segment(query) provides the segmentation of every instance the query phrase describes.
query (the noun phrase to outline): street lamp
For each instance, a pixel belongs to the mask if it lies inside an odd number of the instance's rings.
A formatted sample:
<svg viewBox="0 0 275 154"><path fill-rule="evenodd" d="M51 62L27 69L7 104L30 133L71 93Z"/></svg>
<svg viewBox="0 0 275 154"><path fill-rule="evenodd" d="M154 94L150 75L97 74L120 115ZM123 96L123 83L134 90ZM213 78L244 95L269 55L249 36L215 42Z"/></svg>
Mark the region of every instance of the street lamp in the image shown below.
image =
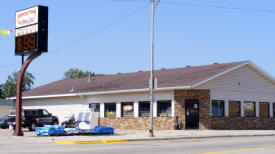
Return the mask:
<svg viewBox="0 0 275 154"><path fill-rule="evenodd" d="M153 104L155 101L155 96L154 91L155 87L154 82L154 16L156 8L160 0L154 1L156 0L151 0L152 4L152 12L151 35L151 65L150 82L150 127L149 134L150 132L150 137L154 137L153 128Z"/></svg>

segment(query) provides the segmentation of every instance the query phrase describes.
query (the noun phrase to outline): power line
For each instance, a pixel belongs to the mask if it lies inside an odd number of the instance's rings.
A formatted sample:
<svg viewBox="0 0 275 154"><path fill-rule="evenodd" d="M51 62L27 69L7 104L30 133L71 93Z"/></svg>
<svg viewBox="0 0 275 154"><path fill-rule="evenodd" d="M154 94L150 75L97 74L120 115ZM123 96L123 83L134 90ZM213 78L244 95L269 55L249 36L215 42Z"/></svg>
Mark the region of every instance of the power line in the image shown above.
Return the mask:
<svg viewBox="0 0 275 154"><path fill-rule="evenodd" d="M258 9L246 8L230 7L225 6L209 5L197 4L187 3L177 2L173 2L161 1L161 3L166 4L176 5L183 6L195 7L206 8L224 9L231 10L245 11L256 12L271 13L275 13L275 10Z"/></svg>
<svg viewBox="0 0 275 154"><path fill-rule="evenodd" d="M160 3L165 4L177 5L186 6L194 7L209 8L221 9L234 10L244 11L257 12L274 13L275 13L275 10L258 9L248 8L231 7L224 6L212 5L196 4L190 3L174 2L168 1L170 2L166 1L163 1L161 0ZM150 2L150 0L110 0L108 1L118 2L122 1L123 2Z"/></svg>
<svg viewBox="0 0 275 154"><path fill-rule="evenodd" d="M56 53L56 52L61 50L62 49L77 43L81 41L85 40L98 34L118 24L119 23L120 23L132 16L149 6L150 5L147 5L143 6L137 9L125 16L105 26L96 31L89 34L76 40L70 42L51 51L53 52L50 53Z"/></svg>
<svg viewBox="0 0 275 154"><path fill-rule="evenodd" d="M78 39L70 42L54 49L53 51L48 54L56 53L62 49L77 43L81 41L85 40L98 34L114 26L119 23L120 23L142 10L149 6L148 4L137 9L125 16L107 25L96 31ZM256 12L271 13L275 13L275 10L258 9L244 8L232 7L222 6L212 5L194 4L190 3L174 2L160 1L160 3L173 5L184 6L195 7L206 8L225 9L230 10L245 11ZM111 1L118 1L137 2L150 2L150 0L108 0ZM9 67L17 65L18 64L12 64L8 65L0 65L0 67Z"/></svg>
<svg viewBox="0 0 275 154"><path fill-rule="evenodd" d="M118 24L119 23L120 23L132 16L149 6L148 4L146 5L145 5L137 9L123 17L103 27L96 31L89 34L78 39L65 44L52 50L53 51L47 54L49 54L56 53L62 49L68 47L77 43L81 41L85 40L98 34ZM18 65L18 63L16 64L4 65L0 65L0 67L9 67L13 66Z"/></svg>
<svg viewBox="0 0 275 154"><path fill-rule="evenodd" d="M4 65L0 65L0 67L10 67L15 66L20 64L22 63L18 63L16 64L12 64Z"/></svg>
<svg viewBox="0 0 275 154"><path fill-rule="evenodd" d="M152 1L150 0L110 0L108 1L117 2L142 2L140 3L145 2L146 2L150 3Z"/></svg>

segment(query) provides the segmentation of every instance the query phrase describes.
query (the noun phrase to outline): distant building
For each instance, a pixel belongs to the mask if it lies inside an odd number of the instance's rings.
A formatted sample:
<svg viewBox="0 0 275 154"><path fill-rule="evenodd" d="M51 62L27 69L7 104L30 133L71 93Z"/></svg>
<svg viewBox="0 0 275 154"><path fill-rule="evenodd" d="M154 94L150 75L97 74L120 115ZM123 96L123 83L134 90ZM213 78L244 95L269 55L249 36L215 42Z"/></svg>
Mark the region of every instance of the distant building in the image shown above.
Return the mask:
<svg viewBox="0 0 275 154"><path fill-rule="evenodd" d="M178 116L178 122L182 129L275 129L275 80L269 75L250 61L239 62L220 64L216 63L212 65L198 66L190 66L181 68L169 69L162 69L155 72L155 77L157 78L156 99L153 112L155 129L174 129L176 118ZM93 77L91 79L85 78L61 80L39 87L23 93L23 108L44 108L58 116L61 121L67 116L74 114L77 115L80 111L90 108L100 113L100 117L99 121L101 125L109 125L113 126L117 129L149 129L149 80L150 72L139 71L134 73L121 73L113 75L109 75Z"/></svg>
<svg viewBox="0 0 275 154"><path fill-rule="evenodd" d="M3 115L8 115L8 112L13 109L13 101L12 100L0 99L0 117L5 116Z"/></svg>

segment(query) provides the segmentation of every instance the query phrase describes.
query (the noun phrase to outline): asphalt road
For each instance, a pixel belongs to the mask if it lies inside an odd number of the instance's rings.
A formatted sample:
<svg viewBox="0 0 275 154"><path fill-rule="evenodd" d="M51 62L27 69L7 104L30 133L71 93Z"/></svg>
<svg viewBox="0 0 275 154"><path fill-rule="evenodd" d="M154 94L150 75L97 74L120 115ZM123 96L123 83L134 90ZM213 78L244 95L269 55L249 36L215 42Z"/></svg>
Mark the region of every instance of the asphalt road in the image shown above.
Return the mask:
<svg viewBox="0 0 275 154"><path fill-rule="evenodd" d="M271 137L238 137L216 138L193 139L189 139L158 141L143 141L123 143L94 144L72 145L63 145L55 144L51 138L44 139L46 138L28 137L29 138L21 137L9 137L0 139L0 153L3 154L7 153L12 154L26 153L30 154L33 153L38 154L36 153L69 154L102 154L100 153L109 154L117 154L115 153L124 154L191 154L226 154L230 153L235 154L256 154L260 153L265 154L275 154L275 137L273 136Z"/></svg>

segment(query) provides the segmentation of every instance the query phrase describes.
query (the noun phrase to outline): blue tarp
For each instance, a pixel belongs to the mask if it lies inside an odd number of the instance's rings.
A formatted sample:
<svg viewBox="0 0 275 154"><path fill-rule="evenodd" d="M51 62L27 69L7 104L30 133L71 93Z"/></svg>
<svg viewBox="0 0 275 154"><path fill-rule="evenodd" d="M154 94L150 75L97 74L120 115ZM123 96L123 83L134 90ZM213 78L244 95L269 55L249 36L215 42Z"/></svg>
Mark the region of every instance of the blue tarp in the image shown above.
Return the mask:
<svg viewBox="0 0 275 154"><path fill-rule="evenodd" d="M110 126L97 126L93 128L94 131L100 134L114 134L114 128Z"/></svg>
<svg viewBox="0 0 275 154"><path fill-rule="evenodd" d="M55 125L44 125L44 127L36 127L35 134L36 132L36 135L48 136L51 135L60 135L65 134L64 128L63 126Z"/></svg>
<svg viewBox="0 0 275 154"><path fill-rule="evenodd" d="M55 125L46 125L43 127L36 127L35 134L41 136L59 135L77 135L98 134L114 134L114 128L110 126L97 126L92 129L88 129L70 128L64 128L63 126Z"/></svg>

